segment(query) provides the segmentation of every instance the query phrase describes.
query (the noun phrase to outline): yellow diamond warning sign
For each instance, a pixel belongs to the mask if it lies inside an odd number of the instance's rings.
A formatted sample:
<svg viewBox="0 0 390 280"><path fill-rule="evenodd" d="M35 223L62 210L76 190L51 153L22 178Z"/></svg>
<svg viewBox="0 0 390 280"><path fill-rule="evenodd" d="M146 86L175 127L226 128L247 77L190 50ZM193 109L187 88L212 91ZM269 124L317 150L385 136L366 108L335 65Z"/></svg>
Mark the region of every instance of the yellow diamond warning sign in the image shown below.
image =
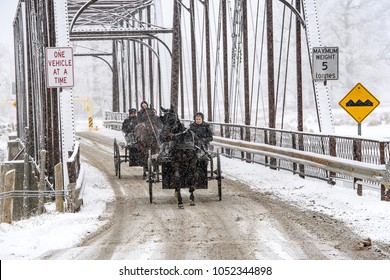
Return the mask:
<svg viewBox="0 0 390 280"><path fill-rule="evenodd" d="M338 104L349 113L359 124L381 103L361 84L359 82Z"/></svg>

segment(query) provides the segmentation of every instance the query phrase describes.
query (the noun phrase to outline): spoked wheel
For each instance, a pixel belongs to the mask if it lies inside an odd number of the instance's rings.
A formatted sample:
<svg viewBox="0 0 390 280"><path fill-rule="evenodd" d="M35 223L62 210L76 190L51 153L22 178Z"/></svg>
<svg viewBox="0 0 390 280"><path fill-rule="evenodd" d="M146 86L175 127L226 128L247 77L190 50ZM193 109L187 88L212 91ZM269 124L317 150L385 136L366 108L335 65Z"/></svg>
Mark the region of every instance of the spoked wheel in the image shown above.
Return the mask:
<svg viewBox="0 0 390 280"><path fill-rule="evenodd" d="M222 180L221 167L220 158L220 154L218 151L217 156L217 170L216 174L217 178L216 177L218 184L218 193L219 199L221 202L222 198Z"/></svg>
<svg viewBox="0 0 390 280"><path fill-rule="evenodd" d="M119 177L120 179L120 166L121 162L120 161L120 157L119 146L115 137L114 142L114 161L115 175Z"/></svg>
<svg viewBox="0 0 390 280"><path fill-rule="evenodd" d="M154 202L153 201L153 168L153 164L152 159L151 152L149 149L148 158L148 175L147 175L149 186L149 193L150 203Z"/></svg>

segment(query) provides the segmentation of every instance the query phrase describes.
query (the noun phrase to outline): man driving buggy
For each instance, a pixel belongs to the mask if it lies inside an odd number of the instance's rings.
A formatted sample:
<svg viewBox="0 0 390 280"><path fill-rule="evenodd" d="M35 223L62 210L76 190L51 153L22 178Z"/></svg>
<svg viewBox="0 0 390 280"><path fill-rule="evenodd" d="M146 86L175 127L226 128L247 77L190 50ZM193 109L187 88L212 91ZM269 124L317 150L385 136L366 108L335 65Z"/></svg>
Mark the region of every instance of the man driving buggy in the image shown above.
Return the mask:
<svg viewBox="0 0 390 280"><path fill-rule="evenodd" d="M122 124L122 131L125 135L126 142L129 143L133 143L134 141L134 130L137 124L138 124L137 115L137 110L133 108L132 107L129 111L129 115L128 118L125 119Z"/></svg>

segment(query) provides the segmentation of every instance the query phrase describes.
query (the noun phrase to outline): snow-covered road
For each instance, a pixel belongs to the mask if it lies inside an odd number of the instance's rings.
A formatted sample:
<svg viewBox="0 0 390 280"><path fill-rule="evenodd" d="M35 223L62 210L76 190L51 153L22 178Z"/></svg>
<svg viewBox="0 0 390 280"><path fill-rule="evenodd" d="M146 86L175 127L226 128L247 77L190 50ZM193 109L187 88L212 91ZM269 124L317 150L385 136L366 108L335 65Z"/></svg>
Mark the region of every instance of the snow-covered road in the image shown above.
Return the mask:
<svg viewBox="0 0 390 280"><path fill-rule="evenodd" d="M223 182L223 200L218 202L216 186L211 184L208 190L196 190L197 205L193 208L186 204L184 210L178 209L171 190L162 190L158 183L154 188L154 204L149 203L147 187L140 168L123 166L121 180L114 176L112 145L113 137L121 138L119 133L111 131L81 133L80 141L88 181L82 210L75 214L50 212L44 215L10 225L0 224L0 259L230 259L375 259L388 258L389 247L381 243L389 243L389 219L387 214L390 207L389 203L381 202L375 193L366 192L364 197L358 197L353 190L340 186L331 186L323 182L309 179L304 180L287 172L275 172L261 166L223 158L222 169L227 178ZM359 248L359 240L370 237L374 241L371 248ZM183 199L188 200L186 192Z"/></svg>

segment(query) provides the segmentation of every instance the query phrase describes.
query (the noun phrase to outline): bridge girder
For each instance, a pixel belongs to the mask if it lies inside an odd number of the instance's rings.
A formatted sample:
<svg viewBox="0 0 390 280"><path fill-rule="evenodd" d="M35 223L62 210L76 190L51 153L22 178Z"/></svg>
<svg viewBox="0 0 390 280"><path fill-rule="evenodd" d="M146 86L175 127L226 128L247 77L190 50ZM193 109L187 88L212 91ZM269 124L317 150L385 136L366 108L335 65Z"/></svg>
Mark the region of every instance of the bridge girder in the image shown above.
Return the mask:
<svg viewBox="0 0 390 280"><path fill-rule="evenodd" d="M123 28L123 23L126 22L131 27L142 27L146 31L153 26L150 23L141 21L135 17L141 9L142 10L153 5L153 0L91 0L87 2L84 0L68 0L68 15L70 30L70 34L79 30L90 28L101 27L104 29L110 29Z"/></svg>

